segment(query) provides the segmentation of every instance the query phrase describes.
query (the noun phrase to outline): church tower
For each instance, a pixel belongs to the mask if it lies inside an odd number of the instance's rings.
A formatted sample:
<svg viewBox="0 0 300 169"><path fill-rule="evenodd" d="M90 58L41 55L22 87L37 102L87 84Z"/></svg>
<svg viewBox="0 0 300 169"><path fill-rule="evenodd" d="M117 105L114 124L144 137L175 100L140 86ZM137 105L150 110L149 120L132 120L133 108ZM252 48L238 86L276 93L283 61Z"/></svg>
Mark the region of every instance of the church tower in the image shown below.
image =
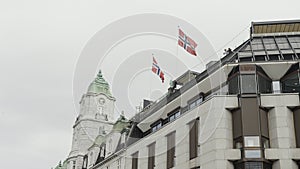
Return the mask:
<svg viewBox="0 0 300 169"><path fill-rule="evenodd" d="M67 160L67 169L81 169L83 162L83 158L86 153L88 148L92 145L96 138L100 134L105 134L110 132L115 121L114 116L114 108L115 98L111 95L109 85L105 80L100 70L97 76L93 82L89 85L87 93L83 95L80 104L80 112L77 118L73 127L73 134L72 147L71 151Z"/></svg>

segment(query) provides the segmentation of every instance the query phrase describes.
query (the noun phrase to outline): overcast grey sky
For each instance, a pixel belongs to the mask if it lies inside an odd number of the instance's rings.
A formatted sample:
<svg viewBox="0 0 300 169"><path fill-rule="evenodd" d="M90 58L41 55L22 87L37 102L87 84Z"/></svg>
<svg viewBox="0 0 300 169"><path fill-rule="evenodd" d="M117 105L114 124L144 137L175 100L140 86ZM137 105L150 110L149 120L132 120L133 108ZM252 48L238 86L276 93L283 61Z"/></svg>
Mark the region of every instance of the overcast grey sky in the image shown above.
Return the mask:
<svg viewBox="0 0 300 169"><path fill-rule="evenodd" d="M100 0L53 0L49 1L39 0L13 0L7 1L1 0L0 5L0 97L0 160L1 168L18 169L16 168L35 169L51 168L56 165L58 161L66 158L70 150L73 124L76 116L73 100L72 90L73 76L77 60L88 41L100 30L109 24L123 17L148 12L169 14L185 20L201 31L211 43L216 50L221 48L241 31L242 32L233 42L226 46L233 48L248 38L249 30L243 31L253 21L257 21L285 19L299 19L299 0L271 1L254 0L250 1L230 0L226 1L206 0L192 0L188 1L176 0L132 0L120 1L112 0L108 1ZM92 78L84 83L88 84Z"/></svg>

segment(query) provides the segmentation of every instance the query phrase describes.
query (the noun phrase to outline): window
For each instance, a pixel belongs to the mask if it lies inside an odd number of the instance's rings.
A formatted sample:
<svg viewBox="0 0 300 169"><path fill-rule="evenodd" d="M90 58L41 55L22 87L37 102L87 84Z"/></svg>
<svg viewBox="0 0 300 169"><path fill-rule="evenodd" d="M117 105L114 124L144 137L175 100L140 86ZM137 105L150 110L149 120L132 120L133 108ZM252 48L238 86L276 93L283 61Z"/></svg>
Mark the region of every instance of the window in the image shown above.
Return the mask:
<svg viewBox="0 0 300 169"><path fill-rule="evenodd" d="M76 161L73 161L73 169L77 168L76 167Z"/></svg>
<svg viewBox="0 0 300 169"><path fill-rule="evenodd" d="M105 150L105 145L102 145L100 148L99 157L99 161L103 161L104 160L106 151Z"/></svg>
<svg viewBox="0 0 300 169"><path fill-rule="evenodd" d="M256 93L256 83L255 74L244 74L242 75L241 76L241 92L244 93L248 94L252 93Z"/></svg>
<svg viewBox="0 0 300 169"><path fill-rule="evenodd" d="M239 90L238 77L239 76L235 75L233 77L232 76L230 80L229 78L228 85L228 90L229 94L238 94L239 92Z"/></svg>
<svg viewBox="0 0 300 169"><path fill-rule="evenodd" d="M273 93L280 93L281 89L280 88L280 81L273 81L272 83Z"/></svg>
<svg viewBox="0 0 300 169"><path fill-rule="evenodd" d="M296 147L299 148L300 148L300 109L296 109L295 111L294 109L294 123L295 131L296 143Z"/></svg>
<svg viewBox="0 0 300 169"><path fill-rule="evenodd" d="M138 169L138 152L137 152L133 154L132 155L132 169Z"/></svg>
<svg viewBox="0 0 300 169"><path fill-rule="evenodd" d="M198 122L199 120L195 119L197 120L195 120L189 124L189 129L190 127L189 134L189 150L190 160L197 157L198 155L198 126Z"/></svg>
<svg viewBox="0 0 300 169"><path fill-rule="evenodd" d="M120 169L121 167L121 158L117 160L117 169Z"/></svg>
<svg viewBox="0 0 300 169"><path fill-rule="evenodd" d="M246 136L244 137L245 147L260 147L260 145L259 136Z"/></svg>
<svg viewBox="0 0 300 169"><path fill-rule="evenodd" d="M155 165L155 143L153 143L149 145L148 148L148 169L154 169Z"/></svg>
<svg viewBox="0 0 300 169"><path fill-rule="evenodd" d="M237 149L241 149L243 147L243 143L240 141L236 141L235 144L234 148L235 147Z"/></svg>
<svg viewBox="0 0 300 169"><path fill-rule="evenodd" d="M175 166L175 132L173 132L168 135L167 136L167 169L171 168Z"/></svg>
<svg viewBox="0 0 300 169"><path fill-rule="evenodd" d="M160 121L158 122L152 126L152 132L154 132L161 128L162 126L162 122Z"/></svg>
<svg viewBox="0 0 300 169"><path fill-rule="evenodd" d="M262 138L262 145L264 149L269 148L270 148L270 144L268 139L266 138Z"/></svg>
<svg viewBox="0 0 300 169"><path fill-rule="evenodd" d="M203 102L204 98L203 93L200 93L200 94L196 96L189 101L188 100L189 109L192 109L198 106Z"/></svg>
<svg viewBox="0 0 300 169"><path fill-rule="evenodd" d="M262 164L261 162L246 162L245 165L245 169L263 169Z"/></svg>
<svg viewBox="0 0 300 169"><path fill-rule="evenodd" d="M298 72L294 72L290 74L285 77L281 80L282 84L282 88L283 92L287 93L290 92L299 92L300 90L300 86L299 81Z"/></svg>
<svg viewBox="0 0 300 169"><path fill-rule="evenodd" d="M262 162L251 162L253 161L249 162L251 161L247 162L241 163L236 163L234 168L237 169L272 169L272 163Z"/></svg>
<svg viewBox="0 0 300 169"><path fill-rule="evenodd" d="M178 118L181 114L180 109L176 110L176 111L171 113L169 116L169 120L170 122Z"/></svg>
<svg viewBox="0 0 300 169"><path fill-rule="evenodd" d="M245 153L245 158L261 158L261 150L246 150L244 151Z"/></svg>
<svg viewBox="0 0 300 169"><path fill-rule="evenodd" d="M268 78L260 74L258 74L258 84L259 92L262 93L271 93L272 91L272 83L271 79Z"/></svg>
<svg viewBox="0 0 300 169"><path fill-rule="evenodd" d="M90 164L89 163L90 167L93 163L94 162L93 157L93 151L92 153L91 151L89 160Z"/></svg>
<svg viewBox="0 0 300 169"><path fill-rule="evenodd" d="M192 108L196 107L196 102L192 102L189 106L190 109L194 109Z"/></svg>
<svg viewBox="0 0 300 169"><path fill-rule="evenodd" d="M83 169L87 169L88 165L88 156L86 154L83 159Z"/></svg>

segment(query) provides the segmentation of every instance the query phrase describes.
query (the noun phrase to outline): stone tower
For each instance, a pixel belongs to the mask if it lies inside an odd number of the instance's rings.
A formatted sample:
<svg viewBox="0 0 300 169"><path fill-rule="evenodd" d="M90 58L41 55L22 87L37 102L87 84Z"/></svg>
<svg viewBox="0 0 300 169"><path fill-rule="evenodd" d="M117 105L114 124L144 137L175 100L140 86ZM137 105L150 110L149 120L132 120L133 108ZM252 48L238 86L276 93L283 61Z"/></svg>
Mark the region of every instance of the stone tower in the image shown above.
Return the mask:
<svg viewBox="0 0 300 169"><path fill-rule="evenodd" d="M72 147L71 151L67 160L67 169L81 169L84 155L87 153L87 149L92 145L96 138L100 134L104 134L110 132L115 121L114 116L114 108L115 98L111 94L110 90L109 85L104 79L100 70L97 76L93 82L89 85L87 93L83 95L80 104L80 112L77 118L73 127L73 134Z"/></svg>

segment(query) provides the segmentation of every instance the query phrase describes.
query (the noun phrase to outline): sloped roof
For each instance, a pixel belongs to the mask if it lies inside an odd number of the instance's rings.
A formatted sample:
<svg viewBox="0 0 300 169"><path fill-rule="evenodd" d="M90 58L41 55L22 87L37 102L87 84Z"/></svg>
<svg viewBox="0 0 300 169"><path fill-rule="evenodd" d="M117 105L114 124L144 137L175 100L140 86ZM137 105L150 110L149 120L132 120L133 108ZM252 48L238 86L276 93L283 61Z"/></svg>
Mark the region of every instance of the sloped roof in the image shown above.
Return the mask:
<svg viewBox="0 0 300 169"><path fill-rule="evenodd" d="M298 60L300 53L300 35L279 35L275 36L266 36L254 37L250 39L236 50L224 57L230 58L230 62L258 62L269 61L292 60Z"/></svg>

